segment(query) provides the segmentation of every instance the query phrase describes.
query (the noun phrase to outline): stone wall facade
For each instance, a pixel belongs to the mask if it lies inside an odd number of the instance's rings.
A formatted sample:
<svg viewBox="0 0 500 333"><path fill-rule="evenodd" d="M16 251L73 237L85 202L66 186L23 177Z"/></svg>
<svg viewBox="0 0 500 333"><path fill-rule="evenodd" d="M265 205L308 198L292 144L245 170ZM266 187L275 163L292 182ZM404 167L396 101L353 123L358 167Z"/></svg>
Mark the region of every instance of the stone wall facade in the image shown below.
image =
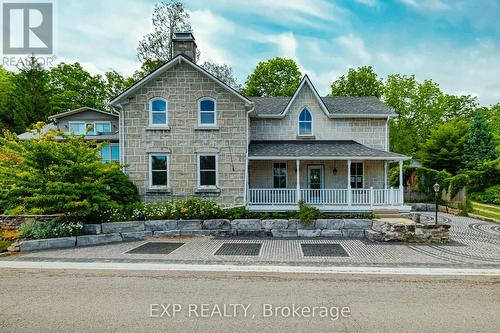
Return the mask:
<svg viewBox="0 0 500 333"><path fill-rule="evenodd" d="M306 107L311 112L313 119L313 135L315 140L353 140L372 148L383 150L387 150L386 143L387 128L386 123L386 119L332 119L327 116L321 108L313 93L309 85L305 84L290 107L289 111L285 117L281 119L272 119L252 118L250 124L251 131L250 136L251 140L296 140L298 133L298 117L300 112Z"/></svg>
<svg viewBox="0 0 500 333"><path fill-rule="evenodd" d="M244 199L245 160L247 149L247 115L243 101L216 82L185 63L179 63L142 87L123 104L122 119L123 138L122 147L126 173L138 188L141 197L146 201L155 201L196 196L212 198L224 206L242 204ZM210 191L198 190L198 165L197 160L200 153L217 153L218 171L218 189ZM149 188L149 157L150 153L163 153L168 155L169 171L169 189L155 190ZM168 127L160 129L149 127L149 111L150 99L158 97L168 100ZM203 97L210 97L216 101L217 128L199 128L198 123L198 100Z"/></svg>

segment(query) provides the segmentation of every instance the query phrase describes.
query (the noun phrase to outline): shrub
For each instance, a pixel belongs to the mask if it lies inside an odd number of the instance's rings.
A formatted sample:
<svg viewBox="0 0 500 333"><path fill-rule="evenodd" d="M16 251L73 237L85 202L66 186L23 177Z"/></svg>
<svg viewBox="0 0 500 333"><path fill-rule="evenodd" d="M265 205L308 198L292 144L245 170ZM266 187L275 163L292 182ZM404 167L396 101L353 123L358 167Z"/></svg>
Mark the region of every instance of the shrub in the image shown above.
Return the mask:
<svg viewBox="0 0 500 333"><path fill-rule="evenodd" d="M453 177L450 177L444 180L444 188L450 192L450 198L454 198L462 188L466 187L469 183L470 181L470 177L466 174L461 173Z"/></svg>
<svg viewBox="0 0 500 333"><path fill-rule="evenodd" d="M315 220L323 217L323 214L316 208L308 205L302 201L300 201L299 204L299 208L298 217L302 223L306 224L306 225L311 223Z"/></svg>
<svg viewBox="0 0 500 333"><path fill-rule="evenodd" d="M20 238L20 232L16 230L5 230L0 233L0 238L4 239L5 240L14 240Z"/></svg>
<svg viewBox="0 0 500 333"><path fill-rule="evenodd" d="M46 133L40 129L43 124L37 124L34 131L40 138L20 142L16 135L7 131L0 139L0 207L8 214L44 214L63 213L71 217L77 217L84 218L89 221L99 221L102 211L138 201L137 189L123 173L117 163L104 164L98 155L102 145L94 142L88 142L77 136L68 136L61 132L53 131Z"/></svg>
<svg viewBox="0 0 500 333"><path fill-rule="evenodd" d="M79 222L70 221L60 218L56 218L48 222L33 221L22 223L19 229L22 238L39 239L52 238L74 236L83 234L83 224Z"/></svg>
<svg viewBox="0 0 500 333"><path fill-rule="evenodd" d="M500 205L500 185L495 185L497 186L493 186L486 189L482 192L471 193L470 196L471 199L477 201L488 204L493 204Z"/></svg>
<svg viewBox="0 0 500 333"><path fill-rule="evenodd" d="M423 193L432 198L435 196L433 186L436 182L443 186L445 185L445 180L451 176L449 173L444 170L440 171L423 167L407 166L403 166L403 179L405 183L412 173L416 171L416 181L415 190ZM390 186L399 186L399 168L395 167L390 170L390 174L389 179Z"/></svg>

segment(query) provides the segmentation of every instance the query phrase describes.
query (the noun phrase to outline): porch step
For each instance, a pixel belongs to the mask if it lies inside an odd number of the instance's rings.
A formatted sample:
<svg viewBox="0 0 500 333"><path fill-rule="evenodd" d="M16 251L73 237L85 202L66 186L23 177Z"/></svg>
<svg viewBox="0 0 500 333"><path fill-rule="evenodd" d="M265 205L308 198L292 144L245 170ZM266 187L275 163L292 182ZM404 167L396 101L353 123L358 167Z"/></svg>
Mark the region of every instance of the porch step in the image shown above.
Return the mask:
<svg viewBox="0 0 500 333"><path fill-rule="evenodd" d="M398 218L402 217L400 213L397 209L374 209L373 212L376 218Z"/></svg>

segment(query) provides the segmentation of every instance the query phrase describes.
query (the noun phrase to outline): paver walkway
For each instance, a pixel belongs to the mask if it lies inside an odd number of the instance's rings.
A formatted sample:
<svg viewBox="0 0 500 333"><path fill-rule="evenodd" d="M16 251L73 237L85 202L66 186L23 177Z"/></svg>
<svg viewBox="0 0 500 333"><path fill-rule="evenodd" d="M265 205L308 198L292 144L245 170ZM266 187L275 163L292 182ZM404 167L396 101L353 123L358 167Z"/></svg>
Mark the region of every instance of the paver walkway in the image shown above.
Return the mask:
<svg viewBox="0 0 500 333"><path fill-rule="evenodd" d="M148 241L127 242L98 246L34 252L4 258L4 260L92 262L140 262L229 264L315 265L389 266L413 266L436 267L452 266L471 267L500 267L500 225L466 217L460 217L442 213L440 217L451 223L450 233L453 243L445 245L437 244L400 244L375 243L362 239L292 239L288 240L270 239L253 239L200 237L181 239L177 238L163 241L184 242L186 243L169 254L131 254L127 252L147 242ZM304 256L300 244L340 244L349 255L336 257L326 256ZM257 243L262 244L259 255L253 256L215 255L217 251L224 243ZM432 223L433 219L432 214L423 214L423 220L427 223Z"/></svg>

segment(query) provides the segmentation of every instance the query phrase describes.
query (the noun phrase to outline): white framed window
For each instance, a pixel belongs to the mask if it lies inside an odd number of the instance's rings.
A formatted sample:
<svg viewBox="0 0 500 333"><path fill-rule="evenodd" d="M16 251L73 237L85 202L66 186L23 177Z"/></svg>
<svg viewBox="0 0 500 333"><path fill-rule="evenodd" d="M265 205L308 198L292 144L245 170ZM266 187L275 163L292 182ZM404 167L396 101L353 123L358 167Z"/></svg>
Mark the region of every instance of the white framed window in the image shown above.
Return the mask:
<svg viewBox="0 0 500 333"><path fill-rule="evenodd" d="M198 126L216 126L217 121L216 118L216 101L211 98L206 97L199 100L198 105Z"/></svg>
<svg viewBox="0 0 500 333"><path fill-rule="evenodd" d="M168 158L169 158L167 154L157 153L151 153L149 156L149 184L150 188L168 188L169 180L169 167Z"/></svg>
<svg viewBox="0 0 500 333"><path fill-rule="evenodd" d="M159 98L154 98L150 100L150 106L149 104L150 110L149 125L155 127L164 127L168 126L168 103L165 99Z"/></svg>
<svg viewBox="0 0 500 333"><path fill-rule="evenodd" d="M313 120L312 115L308 109L304 108L300 113L299 115L298 124L298 135L301 136L309 136L313 134Z"/></svg>
<svg viewBox="0 0 500 333"><path fill-rule="evenodd" d="M287 188L287 163L285 162L275 162L277 163L273 163L273 188Z"/></svg>
<svg viewBox="0 0 500 333"><path fill-rule="evenodd" d="M102 160L104 163L115 162L119 162L120 160L120 151L119 144L115 143L111 143L101 148L101 152L100 153Z"/></svg>
<svg viewBox="0 0 500 333"><path fill-rule="evenodd" d="M218 167L217 154L198 154L198 188L216 188L218 183L217 171Z"/></svg>
<svg viewBox="0 0 500 333"><path fill-rule="evenodd" d="M111 131L111 122L107 121L97 121L95 122L94 123L94 131L96 135L100 133L110 133Z"/></svg>
<svg viewBox="0 0 500 333"><path fill-rule="evenodd" d="M363 162L353 162L351 163L350 176L351 177L350 182L351 188L363 188L364 186L364 169Z"/></svg>
<svg viewBox="0 0 500 333"><path fill-rule="evenodd" d="M80 122L69 122L69 130L71 134L78 135L88 135L89 131L93 133L93 125L92 123Z"/></svg>

